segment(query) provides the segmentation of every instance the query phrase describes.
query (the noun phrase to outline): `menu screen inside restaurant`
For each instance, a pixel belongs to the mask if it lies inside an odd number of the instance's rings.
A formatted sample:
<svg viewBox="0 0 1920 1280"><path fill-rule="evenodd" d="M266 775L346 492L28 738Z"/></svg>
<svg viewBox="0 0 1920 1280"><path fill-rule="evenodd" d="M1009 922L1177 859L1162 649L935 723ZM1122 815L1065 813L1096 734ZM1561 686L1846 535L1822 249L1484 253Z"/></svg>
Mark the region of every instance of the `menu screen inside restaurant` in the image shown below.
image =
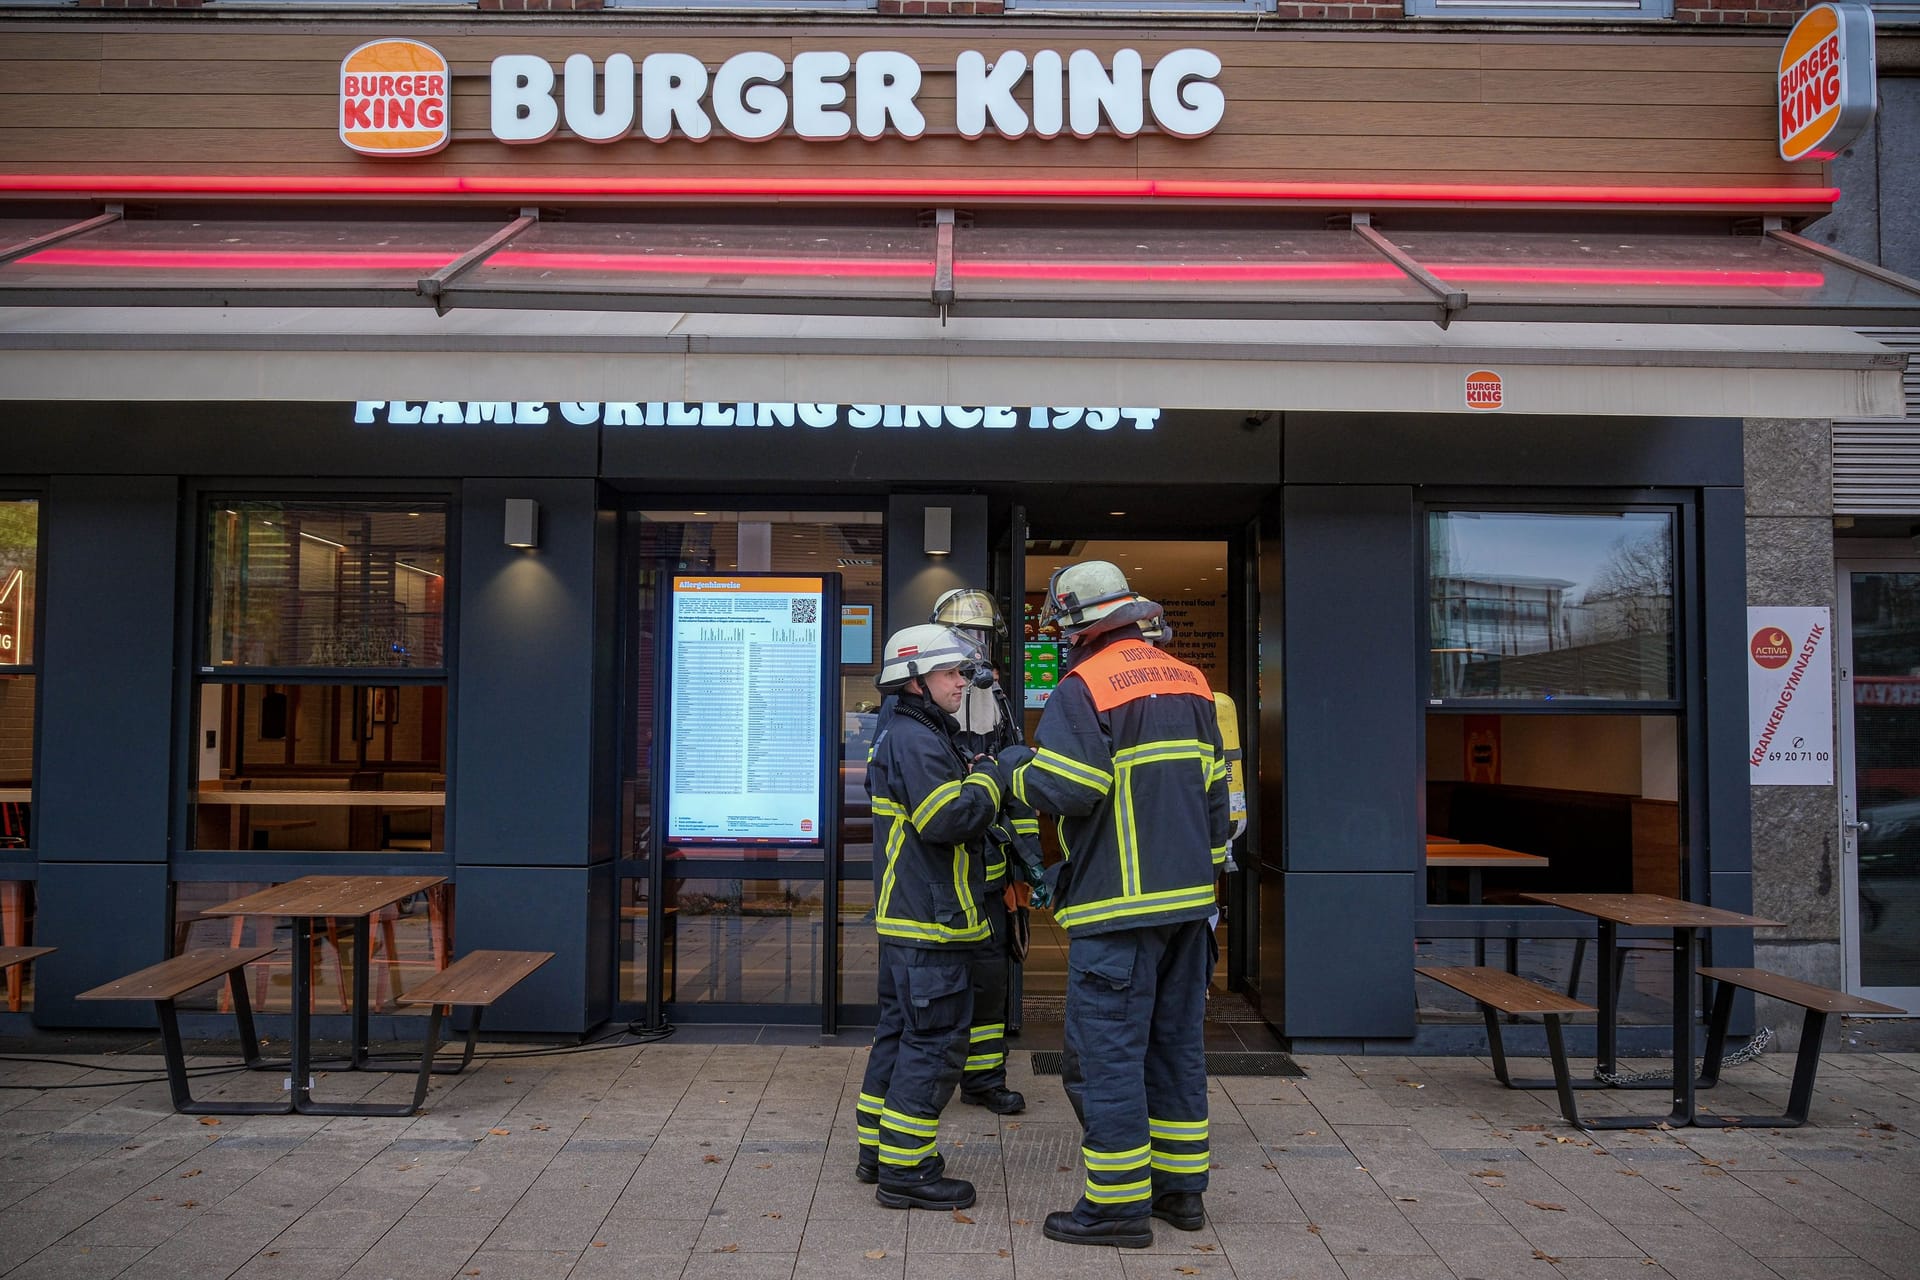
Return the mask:
<svg viewBox="0 0 1920 1280"><path fill-rule="evenodd" d="M824 799L821 793L821 690L828 630L821 622L826 583L819 577L730 576L675 577L672 591L670 730L668 741L668 839L675 842L811 844L821 842Z"/></svg>

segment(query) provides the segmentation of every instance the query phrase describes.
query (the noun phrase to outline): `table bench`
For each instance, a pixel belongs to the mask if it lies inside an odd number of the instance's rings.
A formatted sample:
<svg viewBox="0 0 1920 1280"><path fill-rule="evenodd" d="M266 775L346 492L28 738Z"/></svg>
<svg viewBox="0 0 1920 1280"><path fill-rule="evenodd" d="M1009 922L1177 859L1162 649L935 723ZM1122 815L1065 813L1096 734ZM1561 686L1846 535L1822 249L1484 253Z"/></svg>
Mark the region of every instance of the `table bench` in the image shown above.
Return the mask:
<svg viewBox="0 0 1920 1280"><path fill-rule="evenodd" d="M292 1109L288 1102L198 1102L190 1092L175 1003L179 997L200 986L223 977L227 978L244 1066L254 1069L260 1056L245 979L245 967L272 954L274 947L260 947L203 949L182 954L76 996L80 1000L152 1001L155 1005L161 1030L165 1066L174 1108L184 1115L245 1115L284 1114Z"/></svg>
<svg viewBox="0 0 1920 1280"><path fill-rule="evenodd" d="M452 1074L466 1069L473 1057L483 1011L537 969L553 958L556 953L502 950L477 950L459 958L453 964L429 977L398 998L398 1003L431 1006L416 1095L415 1107L424 1096L428 1076L432 1073ZM456 1007L473 1010L465 1040L464 1051L457 1065L435 1065L434 1060L439 1044L441 1019Z"/></svg>
<svg viewBox="0 0 1920 1280"><path fill-rule="evenodd" d="M1819 1059L1820 1047L1828 1014L1903 1014L1908 1011L1757 968L1702 967L1698 975L1716 983L1701 1075L1702 1087L1718 1081L1735 990L1744 989L1801 1007L1804 1011L1798 1052L1786 1113L1773 1117L1701 1115L1694 1122L1702 1127L1798 1127L1807 1120Z"/></svg>
<svg viewBox="0 0 1920 1280"><path fill-rule="evenodd" d="M1486 966L1416 966L1415 972L1471 997L1479 1006L1485 1022L1495 1077L1500 1084L1514 1089L1555 1089L1563 1116L1575 1127L1582 1127L1573 1095L1576 1085L1570 1076L1560 1019L1571 1014L1597 1013L1596 1009L1546 987L1500 969ZM1553 1074L1551 1081L1515 1080L1508 1072L1499 1014L1540 1017L1544 1024Z"/></svg>

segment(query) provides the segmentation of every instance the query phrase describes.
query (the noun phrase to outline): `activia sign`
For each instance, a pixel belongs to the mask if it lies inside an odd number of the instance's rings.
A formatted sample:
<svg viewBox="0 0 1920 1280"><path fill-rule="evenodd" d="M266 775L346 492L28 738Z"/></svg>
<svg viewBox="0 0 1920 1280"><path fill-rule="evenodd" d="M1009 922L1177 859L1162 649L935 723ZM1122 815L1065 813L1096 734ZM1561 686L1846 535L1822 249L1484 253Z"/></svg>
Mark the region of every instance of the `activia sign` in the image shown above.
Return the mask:
<svg viewBox="0 0 1920 1280"><path fill-rule="evenodd" d="M565 130L589 143L729 139L760 142L784 136L819 142L890 137L917 140L930 129L921 89L933 70L903 51L806 50L787 57L755 49L736 52L713 66L692 53L663 50L596 57L577 52L565 57L558 71L544 54L506 53L492 59L488 79L490 133L501 143L539 145ZM1149 66L1138 50L1122 48L1106 59L1092 50L962 51L949 69L953 92L926 96L954 114L950 126L965 138L1134 137L1148 127L1176 138L1202 138L1220 125L1225 109L1219 56L1199 48L1174 49ZM450 82L444 58L424 43L385 40L355 50L341 66L341 136L346 145L366 154L421 154L445 145Z"/></svg>

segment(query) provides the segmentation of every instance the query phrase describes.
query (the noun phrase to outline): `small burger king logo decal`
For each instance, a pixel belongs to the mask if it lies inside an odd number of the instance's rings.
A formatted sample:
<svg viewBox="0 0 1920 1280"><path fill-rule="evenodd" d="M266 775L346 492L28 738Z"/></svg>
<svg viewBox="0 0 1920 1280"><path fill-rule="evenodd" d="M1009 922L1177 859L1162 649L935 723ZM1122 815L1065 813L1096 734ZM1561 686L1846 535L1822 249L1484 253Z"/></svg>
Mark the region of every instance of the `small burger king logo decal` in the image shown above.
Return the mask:
<svg viewBox="0 0 1920 1280"><path fill-rule="evenodd" d="M1750 644L1750 652L1755 663L1765 669L1776 670L1784 666L1792 659L1794 650L1790 639L1784 631L1771 627L1763 627L1753 635Z"/></svg>
<svg viewBox="0 0 1920 1280"><path fill-rule="evenodd" d="M447 60L434 48L414 40L392 39L367 43L353 50L341 63L340 104L340 137L347 147L362 154L382 156L417 156L439 151L450 142L449 94L450 76Z"/></svg>
<svg viewBox="0 0 1920 1280"><path fill-rule="evenodd" d="M1467 374L1465 380L1465 402L1468 409L1485 410L1497 410L1503 406L1504 395L1501 375L1495 371L1479 370Z"/></svg>

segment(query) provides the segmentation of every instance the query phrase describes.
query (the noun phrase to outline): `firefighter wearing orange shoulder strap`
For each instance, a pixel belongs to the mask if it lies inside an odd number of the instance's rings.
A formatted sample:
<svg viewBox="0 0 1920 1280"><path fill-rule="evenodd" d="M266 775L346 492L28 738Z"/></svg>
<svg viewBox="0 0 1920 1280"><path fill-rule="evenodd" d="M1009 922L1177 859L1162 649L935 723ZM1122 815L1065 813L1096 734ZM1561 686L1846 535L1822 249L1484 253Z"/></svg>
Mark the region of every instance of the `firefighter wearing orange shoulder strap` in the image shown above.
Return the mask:
<svg viewBox="0 0 1920 1280"><path fill-rule="evenodd" d="M1043 1230L1050 1239L1141 1248L1152 1244L1151 1216L1190 1231L1202 1226L1209 1154L1202 1024L1209 965L1207 918L1214 912L1214 868L1224 862L1230 834L1227 770L1211 690L1203 673L1146 642L1141 626L1160 616L1159 606L1132 593L1117 566L1095 560L1066 567L1050 582L1047 605L1069 638L1071 670L1052 694L1035 734L1037 749L1003 751L998 765L1008 790L1038 810L1057 814L1065 861L1052 872L1055 915L1070 935L1064 1083L1083 1126L1084 1193L1073 1210L1049 1214Z"/></svg>

